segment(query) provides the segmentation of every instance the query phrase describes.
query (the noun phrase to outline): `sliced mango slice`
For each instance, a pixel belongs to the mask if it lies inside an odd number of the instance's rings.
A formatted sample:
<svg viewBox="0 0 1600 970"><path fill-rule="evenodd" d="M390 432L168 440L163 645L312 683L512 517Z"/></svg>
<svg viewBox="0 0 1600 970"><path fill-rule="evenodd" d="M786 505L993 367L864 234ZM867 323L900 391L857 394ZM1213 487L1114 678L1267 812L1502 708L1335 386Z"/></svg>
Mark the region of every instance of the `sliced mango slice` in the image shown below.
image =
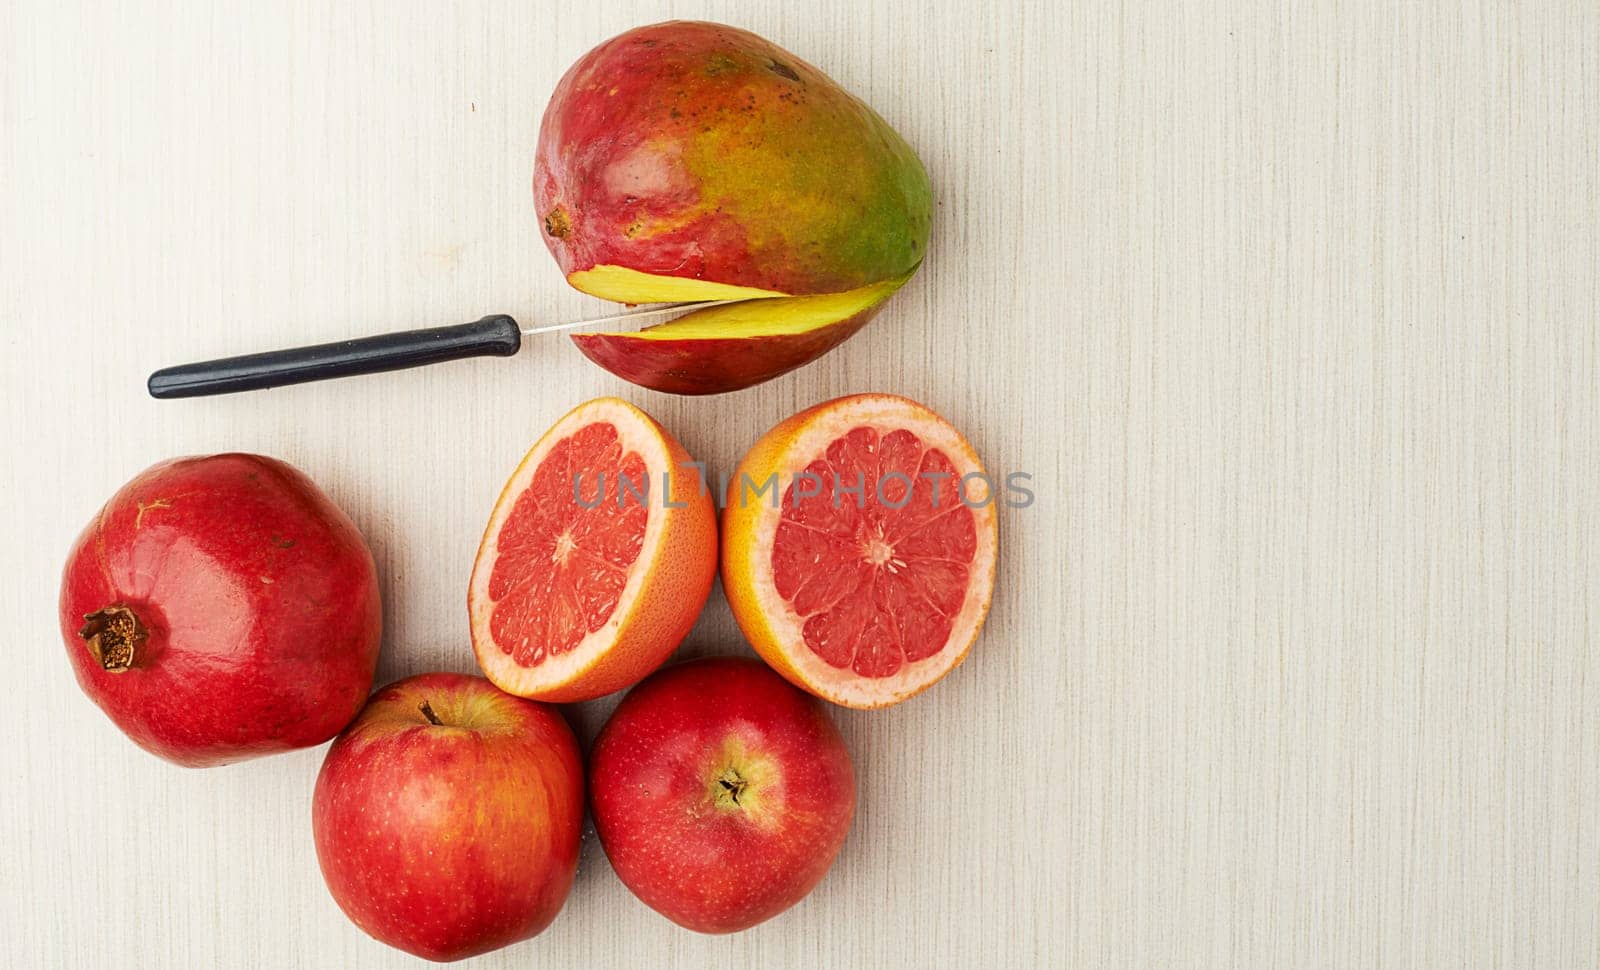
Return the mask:
<svg viewBox="0 0 1600 970"><path fill-rule="evenodd" d="M787 296L779 292L702 280L651 274L615 265L600 265L568 274L568 282L578 290L603 299L632 304L664 302L688 302L759 299Z"/></svg>
<svg viewBox="0 0 1600 970"><path fill-rule="evenodd" d="M572 338L584 355L618 376L651 389L680 394L712 394L741 389L767 380L814 360L859 330L910 277L911 273L844 293L751 300L695 311L670 322L632 333L574 334Z"/></svg>

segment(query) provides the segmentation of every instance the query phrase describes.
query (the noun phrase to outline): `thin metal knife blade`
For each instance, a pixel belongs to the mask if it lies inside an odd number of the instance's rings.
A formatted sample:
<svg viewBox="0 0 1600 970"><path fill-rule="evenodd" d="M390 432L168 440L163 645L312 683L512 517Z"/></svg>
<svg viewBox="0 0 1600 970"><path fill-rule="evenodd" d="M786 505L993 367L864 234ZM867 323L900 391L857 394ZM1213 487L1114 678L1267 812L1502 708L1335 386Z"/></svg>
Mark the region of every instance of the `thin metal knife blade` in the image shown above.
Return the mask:
<svg viewBox="0 0 1600 970"><path fill-rule="evenodd" d="M525 336L575 329L584 327L641 321L744 301L736 300L673 303L647 307L605 316L521 329L521 333Z"/></svg>

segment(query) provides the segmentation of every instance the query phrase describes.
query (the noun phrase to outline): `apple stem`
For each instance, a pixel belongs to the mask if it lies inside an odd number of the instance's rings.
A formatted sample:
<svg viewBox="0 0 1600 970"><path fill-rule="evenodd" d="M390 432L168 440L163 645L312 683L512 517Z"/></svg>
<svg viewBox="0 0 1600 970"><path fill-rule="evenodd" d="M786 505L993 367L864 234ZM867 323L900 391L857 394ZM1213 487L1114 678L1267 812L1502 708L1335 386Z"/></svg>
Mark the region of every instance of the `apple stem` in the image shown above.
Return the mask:
<svg viewBox="0 0 1600 970"><path fill-rule="evenodd" d="M139 658L140 648L148 638L148 632L133 611L124 604L118 603L85 615L85 624L78 632L90 653L106 672L121 673L133 668Z"/></svg>
<svg viewBox="0 0 1600 970"><path fill-rule="evenodd" d="M427 700L423 700L419 706L419 710L430 723L435 726L442 726L443 722L438 718Z"/></svg>

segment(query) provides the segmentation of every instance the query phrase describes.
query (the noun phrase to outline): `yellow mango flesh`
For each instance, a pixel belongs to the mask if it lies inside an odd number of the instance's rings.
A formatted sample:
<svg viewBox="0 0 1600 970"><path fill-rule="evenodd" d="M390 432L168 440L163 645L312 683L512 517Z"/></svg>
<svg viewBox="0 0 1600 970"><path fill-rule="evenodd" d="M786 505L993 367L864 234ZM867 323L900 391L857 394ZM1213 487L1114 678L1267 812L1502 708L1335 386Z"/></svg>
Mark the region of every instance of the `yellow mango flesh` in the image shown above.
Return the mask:
<svg viewBox="0 0 1600 970"><path fill-rule="evenodd" d="M910 273L843 293L747 300L696 311L676 320L645 329L629 336L646 340L683 340L770 336L804 333L850 317L888 298L910 278Z"/></svg>
<svg viewBox="0 0 1600 970"><path fill-rule="evenodd" d="M632 304L664 302L688 302L763 299L787 296L780 292L697 279L657 275L615 265L600 265L568 274L568 282L578 290L603 299Z"/></svg>

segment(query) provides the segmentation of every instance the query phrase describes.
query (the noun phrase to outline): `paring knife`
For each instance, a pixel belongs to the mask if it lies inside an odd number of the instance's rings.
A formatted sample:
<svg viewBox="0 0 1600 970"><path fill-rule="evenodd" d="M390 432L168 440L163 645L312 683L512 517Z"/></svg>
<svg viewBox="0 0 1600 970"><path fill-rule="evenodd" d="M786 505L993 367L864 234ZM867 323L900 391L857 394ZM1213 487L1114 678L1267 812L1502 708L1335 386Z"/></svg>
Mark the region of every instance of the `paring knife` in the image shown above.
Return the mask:
<svg viewBox="0 0 1600 970"><path fill-rule="evenodd" d="M501 314L486 316L474 323L398 332L305 347L257 353L159 369L150 376L146 385L152 398L169 399L226 394L394 370L478 356L510 357L520 350L522 337L598 325L638 321L736 302L730 300L667 304L627 311L613 315L523 329L512 316Z"/></svg>

